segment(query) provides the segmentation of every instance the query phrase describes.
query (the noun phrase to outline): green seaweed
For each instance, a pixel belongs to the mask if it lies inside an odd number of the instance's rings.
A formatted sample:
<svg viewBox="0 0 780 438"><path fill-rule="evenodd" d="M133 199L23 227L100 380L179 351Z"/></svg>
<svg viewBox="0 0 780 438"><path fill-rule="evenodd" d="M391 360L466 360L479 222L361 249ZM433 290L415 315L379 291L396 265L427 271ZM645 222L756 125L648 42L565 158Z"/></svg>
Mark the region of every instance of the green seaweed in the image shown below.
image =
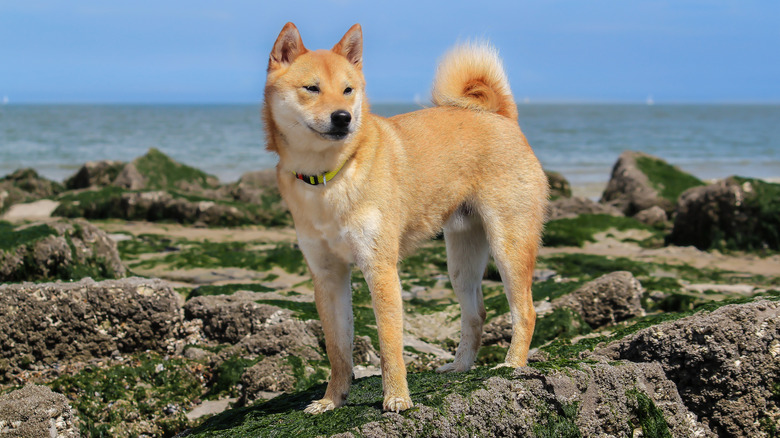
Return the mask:
<svg viewBox="0 0 780 438"><path fill-rule="evenodd" d="M553 339L570 339L576 336L591 333L591 328L583 319L580 315L567 308L557 308L550 313L538 319L537 319L532 340L530 346L533 348L543 345Z"/></svg>
<svg viewBox="0 0 780 438"><path fill-rule="evenodd" d="M534 435L538 438L578 438L582 436L581 432L575 422L578 413L579 405L578 401L573 403L563 404L557 407L551 405L540 407L542 421L533 425Z"/></svg>
<svg viewBox="0 0 780 438"><path fill-rule="evenodd" d="M47 384L55 391L66 395L80 415L80 432L87 437L111 437L110 428L123 427L132 422L145 421L153 424L161 435L171 436L190 424L184 413L201 394L202 388L200 381L194 370L197 363L183 359L163 357L155 353L140 353L132 356L126 363L105 367L87 367L74 375L60 377Z"/></svg>
<svg viewBox="0 0 780 438"><path fill-rule="evenodd" d="M234 355L224 361L215 369L208 392L205 394L204 398L209 399L216 399L226 395L233 396L238 396L238 391L237 386L245 370L251 367L260 361L264 357L261 355L251 358L242 357L238 355Z"/></svg>
<svg viewBox="0 0 780 438"><path fill-rule="evenodd" d="M670 201L672 205L676 202L679 196L685 191L693 187L704 185L704 182L693 176L659 159L651 157L640 156L636 158L636 164L640 171L647 176L650 183L658 192L660 196Z"/></svg>
<svg viewBox="0 0 780 438"><path fill-rule="evenodd" d="M44 224L31 226L22 228L18 228L8 222L0 221L0 250L10 250L18 247L22 245L29 245L49 236L57 236L58 234L54 228Z"/></svg>
<svg viewBox="0 0 780 438"><path fill-rule="evenodd" d="M582 214L576 217L559 219L548 222L545 226L543 237L543 245L548 247L567 246L574 246L581 247L587 242L595 242L594 234L612 229L623 231L630 229L635 229L648 231L660 236L660 232L654 228L646 225L631 217L615 216L604 214Z"/></svg>
<svg viewBox="0 0 780 438"><path fill-rule="evenodd" d="M274 299L268 299L266 300L258 300L255 302L262 304L266 304L290 310L294 312L295 316L302 320L306 321L307 320L318 319L318 315L315 303L313 302L294 301Z"/></svg>
<svg viewBox="0 0 780 438"><path fill-rule="evenodd" d="M654 438L673 438L670 432L662 410L658 408L650 397L636 389L632 389L626 393L627 397L634 400L636 404L633 411L639 426L641 426L643 437Z"/></svg>

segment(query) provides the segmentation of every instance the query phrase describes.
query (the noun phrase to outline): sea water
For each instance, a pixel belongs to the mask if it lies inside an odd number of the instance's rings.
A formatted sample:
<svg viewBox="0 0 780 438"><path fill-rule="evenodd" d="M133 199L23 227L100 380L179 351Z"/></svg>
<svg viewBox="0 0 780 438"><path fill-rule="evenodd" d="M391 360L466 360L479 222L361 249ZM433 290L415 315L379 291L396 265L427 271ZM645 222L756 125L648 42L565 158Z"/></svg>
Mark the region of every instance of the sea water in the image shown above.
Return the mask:
<svg viewBox="0 0 780 438"><path fill-rule="evenodd" d="M659 157L702 179L708 180L737 175L775 180L780 177L780 105L622 105L588 104L522 104L518 106L520 126L546 170L560 171L571 183L576 194L597 198L609 178L612 166L623 150L640 150ZM244 172L274 167L277 156L264 150L263 130L259 105L0 105L0 177L22 167L32 167L45 177L60 181L75 173L84 162L102 160L130 161L154 146L178 161L204 170L225 182L237 180ZM371 109L379 115L388 116L421 108L413 104L374 104Z"/></svg>

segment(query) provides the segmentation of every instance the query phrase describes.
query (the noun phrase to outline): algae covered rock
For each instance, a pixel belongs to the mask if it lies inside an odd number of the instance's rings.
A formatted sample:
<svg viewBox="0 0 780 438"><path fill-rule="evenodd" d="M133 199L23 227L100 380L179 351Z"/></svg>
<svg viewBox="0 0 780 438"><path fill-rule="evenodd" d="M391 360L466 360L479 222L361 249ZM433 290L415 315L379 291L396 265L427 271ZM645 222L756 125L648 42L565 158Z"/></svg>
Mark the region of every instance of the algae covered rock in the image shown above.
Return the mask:
<svg viewBox="0 0 780 438"><path fill-rule="evenodd" d="M548 208L548 221L556 220L566 218L572 218L584 214L599 215L622 216L623 214L620 210L612 206L598 203L589 199L580 197L568 197L556 199L551 201Z"/></svg>
<svg viewBox="0 0 780 438"><path fill-rule="evenodd" d="M31 384L4 395L0 395L0 436L19 437L30 437L73 438L80 437L79 426L79 421L68 401L64 395L53 392L48 387Z"/></svg>
<svg viewBox="0 0 780 438"><path fill-rule="evenodd" d="M151 148L147 153L125 166L114 181L114 185L133 190L147 189L152 190L180 190L186 192L196 192L208 189L215 189L220 185L217 178L198 169L176 162L156 148Z"/></svg>
<svg viewBox="0 0 780 438"><path fill-rule="evenodd" d="M87 276L99 279L124 277L125 269L120 260L116 245L103 231L83 220L68 221L61 220L56 222L41 223L14 226L0 221L0 281L8 282L52 280L77 280Z"/></svg>
<svg viewBox="0 0 780 438"><path fill-rule="evenodd" d="M700 180L659 158L638 151L625 151L620 156L612 170L611 177L603 194L600 202L615 206L625 214L630 216L654 206L658 206L668 213L672 213L676 201L680 194L689 188L703 184Z"/></svg>
<svg viewBox="0 0 780 438"><path fill-rule="evenodd" d="M127 164L119 161L103 160L101 161L94 161L85 163L77 172L65 181L65 187L69 190L73 190L94 187L104 187L112 184Z"/></svg>
<svg viewBox="0 0 780 438"><path fill-rule="evenodd" d="M668 378L675 383L684 404L719 436L769 436L780 428L780 306L780 302L763 300L746 304L724 306L710 313L699 313L689 317L649 327L595 351L593 355L602 355L615 360L629 360L635 362L660 364Z"/></svg>
<svg viewBox="0 0 780 438"><path fill-rule="evenodd" d="M110 356L116 352L120 353L147 350L165 351L176 336L181 323L180 298L168 283L158 280L129 278L97 282L87 279L72 283L25 283L0 286L0 379L5 380L9 373L64 361L81 360Z"/></svg>
<svg viewBox="0 0 780 438"><path fill-rule="evenodd" d="M767 249L780 250L780 184L769 183L761 180L736 177L731 177L713 184L688 190L682 194L677 205L677 213L669 242L680 246L693 245L700 249L718 248L752 250Z"/></svg>
<svg viewBox="0 0 780 438"><path fill-rule="evenodd" d="M184 436L278 436L295 435L299 436L432 437L465 436L637 436L640 432L647 436L712 436L711 432L696 419L682 404L674 386L657 365L624 363L609 364L580 362L564 368L476 369L468 372L442 375L431 372L409 374L409 388L416 407L399 414L381 412L382 393L380 376L356 380L344 407L316 417L301 412L308 402L322 396L323 385L301 393L280 396L268 402L219 414Z"/></svg>
<svg viewBox="0 0 780 438"><path fill-rule="evenodd" d="M58 183L39 176L35 169L25 168L17 170L13 173L0 178L0 212L2 212L15 203L35 201L42 198L51 197L61 193L64 189L62 185Z"/></svg>

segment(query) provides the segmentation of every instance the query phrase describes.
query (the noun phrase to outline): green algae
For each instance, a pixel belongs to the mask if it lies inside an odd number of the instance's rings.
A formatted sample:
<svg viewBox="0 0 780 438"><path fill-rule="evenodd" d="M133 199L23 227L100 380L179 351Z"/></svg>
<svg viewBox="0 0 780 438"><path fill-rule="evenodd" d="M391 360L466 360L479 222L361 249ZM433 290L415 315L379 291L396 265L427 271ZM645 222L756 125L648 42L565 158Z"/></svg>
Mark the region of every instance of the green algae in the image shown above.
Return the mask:
<svg viewBox="0 0 780 438"><path fill-rule="evenodd" d="M58 234L55 229L45 224L37 225L21 228L15 226L5 221L0 221L0 250L10 250L25 245L30 245L40 240L49 236L57 236Z"/></svg>
<svg viewBox="0 0 780 438"><path fill-rule="evenodd" d="M682 171L678 168L669 164L662 160L651 157L641 156L636 158L636 164L640 171L647 176L650 183L658 192L661 197L670 201L673 206L681 194L685 191L693 187L704 185L702 181L688 173Z"/></svg>
<svg viewBox="0 0 780 438"><path fill-rule="evenodd" d="M262 249L256 249L255 245L244 242L213 242L209 241L197 242L189 241L179 242L183 244L179 250L167 254L162 257L138 261L131 264L131 268L149 269L163 264L173 269L235 267L258 271L266 271L278 266L290 273L305 274L307 270L303 255L295 245L287 243L279 243L270 248Z"/></svg>
<svg viewBox="0 0 780 438"><path fill-rule="evenodd" d="M579 402L574 402L557 406L551 405L540 407L542 421L533 425L534 434L536 438L578 438L583 436L575 422L579 408Z"/></svg>
<svg viewBox="0 0 780 438"><path fill-rule="evenodd" d="M634 400L636 404L632 410L638 424L642 428L642 437L655 438L673 438L664 416L663 411L656 406L652 399L645 394L636 389L628 391L626 394L628 398Z"/></svg>
<svg viewBox="0 0 780 438"><path fill-rule="evenodd" d="M160 435L171 436L190 424L184 413L202 393L202 387L196 371L197 363L183 359L166 357L153 353L140 353L132 356L126 363L105 367L86 367L75 375L59 377L47 385L55 391L66 395L78 413L81 421L80 428L82 435L90 437L112 437L111 428L123 428L137 422L150 422Z"/></svg>
<svg viewBox="0 0 780 438"><path fill-rule="evenodd" d="M246 358L239 355L234 355L220 363L214 371L208 392L204 396L205 399L217 399L226 396L236 397L239 395L237 386L245 370L259 362L263 358L262 354L251 358Z"/></svg>
<svg viewBox="0 0 780 438"><path fill-rule="evenodd" d="M582 214L573 218L566 218L549 221L545 226L543 237L543 245L548 247L571 246L581 247L588 242L595 242L595 234L612 229L623 231L631 229L643 230L653 233L657 240L662 241L659 230L646 225L631 217L615 216L604 214Z"/></svg>
<svg viewBox="0 0 780 438"><path fill-rule="evenodd" d="M550 313L538 319L537 319L532 340L530 346L532 348L541 346L554 339L570 339L576 336L587 334L591 332L591 328L583 319L580 315L567 308L557 308Z"/></svg>

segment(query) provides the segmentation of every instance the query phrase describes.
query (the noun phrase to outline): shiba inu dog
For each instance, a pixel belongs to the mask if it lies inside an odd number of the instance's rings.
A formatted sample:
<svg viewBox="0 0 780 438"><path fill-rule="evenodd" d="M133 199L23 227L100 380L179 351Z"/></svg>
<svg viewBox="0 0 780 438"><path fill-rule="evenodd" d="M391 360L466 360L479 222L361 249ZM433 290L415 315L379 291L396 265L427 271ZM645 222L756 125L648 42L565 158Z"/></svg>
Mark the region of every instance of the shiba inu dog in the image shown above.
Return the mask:
<svg viewBox="0 0 780 438"><path fill-rule="evenodd" d="M542 169L518 125L516 107L498 54L487 45L463 45L452 50L439 65L432 91L434 107L386 118L370 114L362 71L362 29L356 23L331 50L307 50L295 25L286 23L270 52L263 110L267 149L278 154L277 183L292 214L300 246L313 277L316 305L324 330L327 354L333 371L323 399L312 402L305 412L318 413L344 405L352 380L353 321L350 276L353 265L362 270L370 289L379 338L385 410L398 412L412 407L403 358L403 314L398 262L417 245L444 229L450 279L462 309L461 339L453 362L439 368L438 372L465 371L472 367L480 344L485 316L481 282L490 254L496 261L511 309L513 335L504 366L525 366L535 322L531 291L532 277L548 200L548 183Z"/></svg>

